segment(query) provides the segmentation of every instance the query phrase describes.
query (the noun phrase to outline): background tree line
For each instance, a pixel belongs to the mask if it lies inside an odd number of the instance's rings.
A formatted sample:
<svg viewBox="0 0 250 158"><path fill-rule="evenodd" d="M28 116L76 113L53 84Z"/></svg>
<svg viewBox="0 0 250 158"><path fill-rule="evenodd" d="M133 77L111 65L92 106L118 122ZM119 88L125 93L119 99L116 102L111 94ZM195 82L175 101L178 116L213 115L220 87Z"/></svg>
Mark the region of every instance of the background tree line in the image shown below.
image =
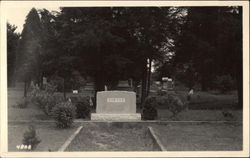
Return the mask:
<svg viewBox="0 0 250 158"><path fill-rule="evenodd" d="M237 82L239 101L242 100L242 7L143 7L112 7L90 8L76 7L72 8L67 7L61 8L60 12L50 12L45 9L37 11L34 7L27 16L22 33L18 35L8 27L8 44L16 49L8 49L8 78L11 82L13 76L17 76L25 81L26 85L32 80L41 85L42 77L50 77L56 74L64 79L65 83L69 81L76 69L81 75L93 77L97 91L104 89L104 85L115 86L119 80L132 78L136 87L141 82L142 90L142 100L147 96L150 89L150 83L152 62L156 66L159 79L163 76L177 76L178 72L184 74L183 82L190 88L199 83L204 91L213 87L213 79L218 76L227 75L232 76ZM9 38L14 35L19 37L15 39ZM11 64L14 60L16 64ZM11 75L15 71L15 75Z"/></svg>

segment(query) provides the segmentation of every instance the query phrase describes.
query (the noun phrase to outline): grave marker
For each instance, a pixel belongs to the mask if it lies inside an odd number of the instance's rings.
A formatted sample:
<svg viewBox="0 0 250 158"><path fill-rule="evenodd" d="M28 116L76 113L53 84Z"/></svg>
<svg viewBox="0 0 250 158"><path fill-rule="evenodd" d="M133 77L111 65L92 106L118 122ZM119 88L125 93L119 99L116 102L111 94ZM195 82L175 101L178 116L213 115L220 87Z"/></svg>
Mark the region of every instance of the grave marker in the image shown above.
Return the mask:
<svg viewBox="0 0 250 158"><path fill-rule="evenodd" d="M92 113L91 116L91 120L98 120L117 121L122 121L127 120L125 121L134 120L141 120L141 115L137 113L136 112L136 96L135 92L121 91L103 91L97 93L97 102L96 113Z"/></svg>

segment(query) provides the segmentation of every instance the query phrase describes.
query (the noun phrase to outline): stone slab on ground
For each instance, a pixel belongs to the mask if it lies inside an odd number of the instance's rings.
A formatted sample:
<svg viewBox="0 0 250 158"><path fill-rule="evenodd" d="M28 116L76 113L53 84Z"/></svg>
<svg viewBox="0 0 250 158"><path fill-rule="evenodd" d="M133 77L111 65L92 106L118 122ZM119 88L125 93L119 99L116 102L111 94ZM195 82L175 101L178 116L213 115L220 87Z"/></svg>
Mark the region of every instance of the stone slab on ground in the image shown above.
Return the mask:
<svg viewBox="0 0 250 158"><path fill-rule="evenodd" d="M104 114L92 113L91 116L91 120L96 121L140 121L141 119L141 114L137 113L133 114Z"/></svg>

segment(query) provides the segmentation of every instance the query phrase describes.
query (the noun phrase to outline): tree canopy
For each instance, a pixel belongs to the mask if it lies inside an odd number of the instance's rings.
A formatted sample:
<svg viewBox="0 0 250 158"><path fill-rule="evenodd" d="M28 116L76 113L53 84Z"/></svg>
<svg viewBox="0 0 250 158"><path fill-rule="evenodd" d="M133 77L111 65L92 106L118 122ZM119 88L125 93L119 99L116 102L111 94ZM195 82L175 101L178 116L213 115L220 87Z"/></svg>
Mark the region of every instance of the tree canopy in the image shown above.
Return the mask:
<svg viewBox="0 0 250 158"><path fill-rule="evenodd" d="M19 44L18 51L18 64L19 70L26 80L41 80L42 75L48 77L56 74L68 81L75 71L79 71L82 76L90 76L94 79L97 91L104 89L104 84L114 88L120 80L131 78L137 83L141 82L142 88L142 99L146 96L150 86L150 78L152 62L156 65L157 70L161 76L182 73L184 78L187 82L188 87L192 87L197 83L201 84L203 90L213 87L213 80L216 76L227 75L231 75L237 82L239 98L241 98L240 90L242 90L242 7L62 7L60 12L50 12L45 9L37 11L33 8L29 13L26 20Z"/></svg>

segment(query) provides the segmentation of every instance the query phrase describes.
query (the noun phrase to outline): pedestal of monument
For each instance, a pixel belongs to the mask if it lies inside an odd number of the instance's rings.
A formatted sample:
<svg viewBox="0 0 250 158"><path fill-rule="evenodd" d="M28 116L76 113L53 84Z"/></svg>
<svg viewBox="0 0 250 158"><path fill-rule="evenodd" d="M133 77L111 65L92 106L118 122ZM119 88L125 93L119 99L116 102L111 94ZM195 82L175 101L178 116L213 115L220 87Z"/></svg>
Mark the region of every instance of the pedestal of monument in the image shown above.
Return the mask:
<svg viewBox="0 0 250 158"><path fill-rule="evenodd" d="M141 120L141 115L140 113L136 113L136 95L134 92L122 91L103 91L97 93L97 102L96 113L92 113L91 116L91 120L98 121L137 121Z"/></svg>

